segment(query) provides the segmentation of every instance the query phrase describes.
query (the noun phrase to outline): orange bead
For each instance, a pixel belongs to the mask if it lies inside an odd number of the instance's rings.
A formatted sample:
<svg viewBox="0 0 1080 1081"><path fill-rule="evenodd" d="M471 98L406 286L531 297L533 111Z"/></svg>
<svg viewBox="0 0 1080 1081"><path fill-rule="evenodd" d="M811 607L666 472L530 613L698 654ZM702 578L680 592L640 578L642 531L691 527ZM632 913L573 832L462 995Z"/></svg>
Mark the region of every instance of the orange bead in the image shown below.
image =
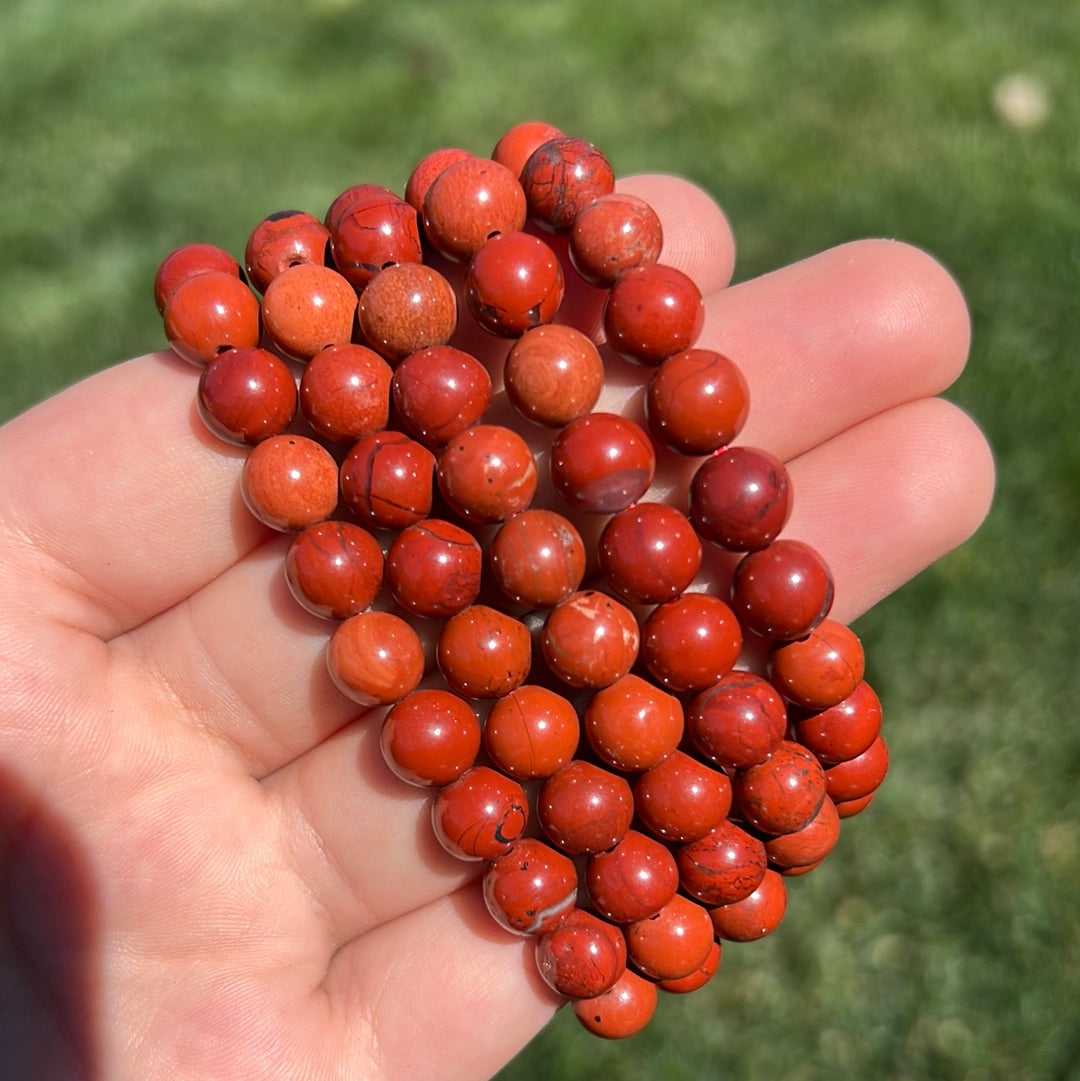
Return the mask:
<svg viewBox="0 0 1080 1081"><path fill-rule="evenodd" d="M529 446L521 436L511 429L500 425L478 424L463 430L449 442L439 456L436 472L438 487L446 501L456 513L472 522L487 523L501 522L526 509L531 502L537 487L536 464Z"/></svg>
<svg viewBox="0 0 1080 1081"><path fill-rule="evenodd" d="M679 699L639 676L629 673L610 685L595 692L586 709L583 720L584 731L591 746L601 760L611 767L624 772L639 772L653 768L675 752L683 735L683 709Z"/></svg>
<svg viewBox="0 0 1080 1081"><path fill-rule="evenodd" d="M538 147L549 140L562 136L563 132L549 123L541 121L526 121L514 125L500 137L492 151L492 158L506 167L515 177L519 176L527 160Z"/></svg>
<svg viewBox="0 0 1080 1081"><path fill-rule="evenodd" d="M423 676L425 660L419 636L403 619L388 612L368 611L352 617L339 624L329 642L327 654L328 669L335 684L345 695L364 706L388 705L397 701L416 688Z"/></svg>
<svg viewBox="0 0 1080 1081"><path fill-rule="evenodd" d="M263 329L275 347L285 355L296 359L307 360L328 346L349 342L353 334L357 300L355 290L342 275L329 267L312 264L298 264L283 271L269 283L262 302Z"/></svg>
<svg viewBox="0 0 1080 1081"><path fill-rule="evenodd" d="M598 350L592 340L573 327L563 324L544 324L525 331L507 354L504 366L504 383L508 398L520 414L530 421L550 427L561 427L593 410L604 383L604 367Z"/></svg>
<svg viewBox="0 0 1080 1081"><path fill-rule="evenodd" d="M365 341L395 365L408 355L431 347L445 345L453 334L457 324L457 304L455 291L447 279L431 267L418 263L397 263L380 271L369 281L359 298L359 325Z"/></svg>
<svg viewBox="0 0 1080 1081"><path fill-rule="evenodd" d="M648 918L631 923L626 929L626 935L629 959L639 971L655 980L678 979L689 975L700 967L708 958L714 938L713 926L708 910L700 904L680 894L676 893L660 910Z"/></svg>
<svg viewBox="0 0 1080 1081"><path fill-rule="evenodd" d="M322 445L304 436L282 434L263 440L253 448L244 464L241 481L241 492L250 511L261 521L275 529L283 531L300 530L331 517L338 503L338 468L334 459Z"/></svg>
<svg viewBox="0 0 1080 1081"><path fill-rule="evenodd" d="M542 654L552 672L564 682L573 687L598 689L612 684L629 672L638 656L640 634L634 614L617 600L597 591L586 590L576 592L553 608L547 617L540 639Z"/></svg>
<svg viewBox="0 0 1080 1081"><path fill-rule="evenodd" d="M755 941L769 934L779 926L786 912L787 902L787 891L783 876L770 868L755 890L744 898L710 910L710 915L716 935L723 939L742 942Z"/></svg>
<svg viewBox="0 0 1080 1081"><path fill-rule="evenodd" d="M508 694L523 683L530 670L532 645L530 633L521 622L486 605L472 604L450 617L443 626L438 639L437 656L439 668L447 682L456 692L468 698L493 699Z"/></svg>
<svg viewBox="0 0 1080 1081"><path fill-rule="evenodd" d="M576 1018L583 1027L594 1035L607 1039L620 1039L632 1036L643 1030L652 1018L657 1007L658 993L656 983L641 976L628 967L610 989L600 996L575 1001L572 1007Z"/></svg>
<svg viewBox="0 0 1080 1081"><path fill-rule="evenodd" d="M174 352L191 363L202 366L229 349L255 348L259 343L259 303L249 287L236 275L223 270L212 270L185 278L171 293L163 312L165 334Z"/></svg>
<svg viewBox="0 0 1080 1081"><path fill-rule="evenodd" d="M483 731L484 746L495 766L516 778L541 778L550 776L572 759L580 741L580 724L576 710L568 699L545 687L526 683L495 701L488 715Z"/></svg>

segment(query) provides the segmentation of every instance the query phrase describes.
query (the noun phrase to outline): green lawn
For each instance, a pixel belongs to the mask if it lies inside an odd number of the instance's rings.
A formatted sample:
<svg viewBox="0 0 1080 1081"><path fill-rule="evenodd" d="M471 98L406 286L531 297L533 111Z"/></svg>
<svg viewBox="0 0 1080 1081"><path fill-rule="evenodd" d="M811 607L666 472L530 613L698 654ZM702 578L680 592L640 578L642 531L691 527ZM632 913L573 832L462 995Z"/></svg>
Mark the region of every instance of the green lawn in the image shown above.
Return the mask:
<svg viewBox="0 0 1080 1081"><path fill-rule="evenodd" d="M1076 632L1080 622L1080 363L1080 79L1080 6L1058 0L884 0L581 2L289 0L155 0L8 0L0 6L0 365L0 417L6 417L81 375L163 342L149 284L166 250L199 238L239 252L253 223L286 205L321 214L331 197L359 178L401 187L414 160L439 144L485 151L511 122L540 117L599 143L622 172L653 168L690 175L722 199L740 238L739 278L864 234L895 236L932 249L963 283L975 320L972 364L950 396L978 418L996 449L1001 480L994 513L977 538L860 622L874 683L885 701L893 771L872 811L852 823L823 871L792 883L793 905L782 929L764 943L729 948L714 984L685 1000L668 999L646 1034L619 1045L588 1038L565 1012L502 1077L641 1079L1051 1079L1080 1077L1080 972L1080 738ZM1036 80L1048 97L1045 121L1030 128L1007 122L993 104L999 79L1019 71Z"/></svg>

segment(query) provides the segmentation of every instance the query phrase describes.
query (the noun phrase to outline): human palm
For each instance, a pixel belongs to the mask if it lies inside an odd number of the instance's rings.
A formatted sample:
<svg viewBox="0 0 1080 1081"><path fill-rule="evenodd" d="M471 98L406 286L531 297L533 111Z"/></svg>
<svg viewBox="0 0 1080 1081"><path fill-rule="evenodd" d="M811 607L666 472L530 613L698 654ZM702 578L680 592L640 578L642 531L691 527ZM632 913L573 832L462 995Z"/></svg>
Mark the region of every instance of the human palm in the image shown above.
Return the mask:
<svg viewBox="0 0 1080 1081"><path fill-rule="evenodd" d="M270 534L247 513L237 489L242 453L209 437L193 408L195 370L166 353L136 359L95 376L0 428L0 1060L9 1079L359 1079L488 1077L520 1049L559 1006L537 976L527 947L489 921L473 881L479 868L444 854L430 832L424 792L398 781L381 762L377 722L336 691L322 661L328 625L294 604L280 570L287 538ZM962 296L944 270L920 251L885 240L848 244L754 281L726 289L734 247L723 215L701 191L673 178L639 177L622 184L651 201L665 222L664 260L690 272L706 295L707 321L700 343L735 358L751 387L751 415L739 441L768 448L788 461L797 498L785 535L807 540L826 556L836 579L835 617L850 621L967 537L985 516L994 479L982 435L962 413L937 398L965 365L969 328ZM643 371L616 365L604 407L639 411ZM595 330L599 294L582 287L566 308ZM654 498L676 492L687 469L664 457ZM715 560L700 585L720 587L724 568Z"/></svg>

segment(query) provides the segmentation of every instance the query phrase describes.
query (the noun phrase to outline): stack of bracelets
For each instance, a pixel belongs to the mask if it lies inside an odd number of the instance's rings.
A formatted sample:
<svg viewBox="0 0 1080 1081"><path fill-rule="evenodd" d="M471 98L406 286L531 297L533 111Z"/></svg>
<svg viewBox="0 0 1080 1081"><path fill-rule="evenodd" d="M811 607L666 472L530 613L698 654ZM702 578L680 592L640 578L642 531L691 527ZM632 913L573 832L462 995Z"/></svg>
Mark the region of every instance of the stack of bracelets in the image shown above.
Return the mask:
<svg viewBox="0 0 1080 1081"><path fill-rule="evenodd" d="M433 834L458 859L481 862L483 897L495 922L534 941L539 972L589 1030L608 1039L635 1034L652 1018L660 991L683 994L707 984L720 963L722 941L753 941L775 930L786 911L787 879L815 869L837 843L841 821L865 809L888 770L879 699L865 681L862 643L845 625L828 618L834 592L829 566L809 544L782 536L793 492L786 466L766 450L732 444L749 413L748 384L731 358L695 345L705 317L701 292L685 273L661 262L662 224L645 200L616 191L612 165L594 146L539 121L511 127L487 158L456 148L435 150L416 165L402 194L363 182L337 196L322 219L297 210L268 215L250 234L242 264L214 244L186 244L163 259L154 284L170 347L199 370L197 409L215 437L249 448L240 485L251 514L291 538L282 571L298 604L328 621L327 667L336 686L380 724L385 763L400 780L430 790ZM639 419L596 410L608 368L625 361L640 374ZM559 318L569 276L574 290L603 294L602 344ZM686 456L691 483L672 503L651 493L659 455ZM732 562L729 594L695 588L705 554ZM479 326L495 348L465 348Z"/></svg>

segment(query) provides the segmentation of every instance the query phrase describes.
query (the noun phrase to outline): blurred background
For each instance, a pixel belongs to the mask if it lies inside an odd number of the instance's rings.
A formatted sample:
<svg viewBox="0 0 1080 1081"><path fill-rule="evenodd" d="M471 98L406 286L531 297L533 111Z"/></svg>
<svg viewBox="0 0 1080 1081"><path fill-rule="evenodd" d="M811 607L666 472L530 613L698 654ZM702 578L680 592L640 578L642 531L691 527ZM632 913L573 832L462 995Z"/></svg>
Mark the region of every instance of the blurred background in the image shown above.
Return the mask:
<svg viewBox="0 0 1080 1081"><path fill-rule="evenodd" d="M995 509L979 536L860 621L872 681L885 703L892 772L871 810L846 824L840 846L820 872L792 881L788 918L769 940L726 948L722 970L706 991L666 998L648 1031L626 1043L604 1043L581 1032L567 1010L501 1077L509 1079L931 1079L1080 1078L1080 702L1076 638L1080 620L1080 356L1080 5L1054 0L844 0L670 1L298 0L0 0L0 420L97 368L164 344L150 286L160 257L183 242L209 241L241 254L248 231L267 213L290 207L320 215L337 192L362 179L401 188L417 158L443 144L485 153L513 122L542 118L600 145L621 173L647 169L682 173L709 189L725 205L738 237L740 280L861 235L894 236L931 249L963 284L975 322L972 362L949 396L979 419L995 448L1001 477Z"/></svg>

